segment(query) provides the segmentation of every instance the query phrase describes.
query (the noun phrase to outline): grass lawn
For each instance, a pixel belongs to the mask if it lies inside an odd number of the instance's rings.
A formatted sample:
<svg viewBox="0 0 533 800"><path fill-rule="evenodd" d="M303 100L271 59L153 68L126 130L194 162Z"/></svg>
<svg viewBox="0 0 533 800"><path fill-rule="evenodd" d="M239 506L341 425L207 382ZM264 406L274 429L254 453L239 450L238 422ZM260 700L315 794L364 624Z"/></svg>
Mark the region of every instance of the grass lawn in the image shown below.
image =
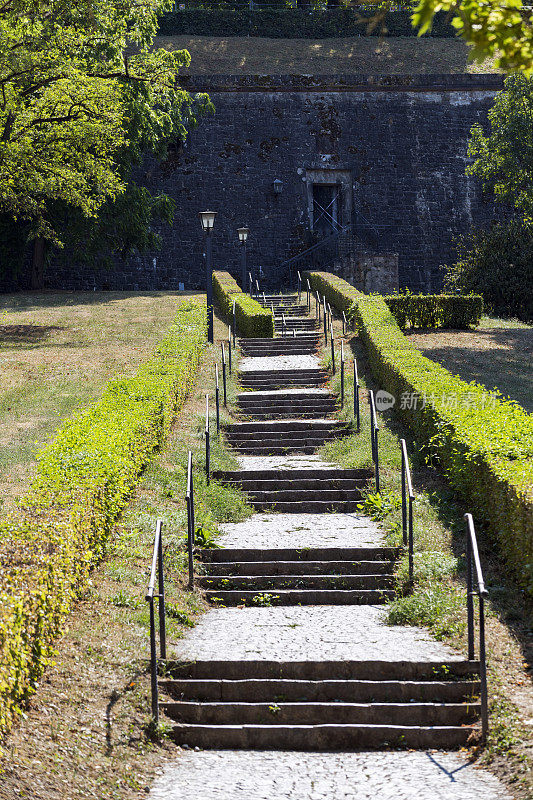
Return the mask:
<svg viewBox="0 0 533 800"><path fill-rule="evenodd" d="M313 39L273 39L258 37L219 37L182 35L157 37L154 45L171 49L187 49L191 55L191 66L185 73L197 75L220 74L356 74L398 74L479 73L496 72L490 60L477 64L468 63L468 48L462 40L450 39L403 37L380 39L376 37Z"/></svg>
<svg viewBox="0 0 533 800"><path fill-rule="evenodd" d="M5 508L27 486L35 460L35 449L52 436L62 419L70 415L78 406L86 404L98 396L106 382L117 374L131 374L149 355L172 321L180 298L188 293L168 292L58 292L3 295L1 302L0 325L0 420L2 427L0 442L0 496Z"/></svg>
<svg viewBox="0 0 533 800"><path fill-rule="evenodd" d="M409 339L428 357L438 362L455 374L468 381L474 380L483 384L490 389L496 387L504 394L519 402L528 412L533 413L533 371L531 367L533 360L533 327L521 322L487 317L483 317L479 328L467 331L440 331L410 334Z"/></svg>

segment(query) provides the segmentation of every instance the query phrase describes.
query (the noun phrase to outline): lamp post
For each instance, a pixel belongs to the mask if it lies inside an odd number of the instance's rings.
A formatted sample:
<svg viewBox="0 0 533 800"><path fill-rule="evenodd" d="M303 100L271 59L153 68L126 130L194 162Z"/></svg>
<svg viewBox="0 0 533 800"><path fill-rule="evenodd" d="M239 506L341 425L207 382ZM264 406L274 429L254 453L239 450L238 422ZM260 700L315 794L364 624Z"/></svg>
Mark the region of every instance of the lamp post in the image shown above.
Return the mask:
<svg viewBox="0 0 533 800"><path fill-rule="evenodd" d="M212 246L211 235L213 228L216 215L217 212L211 211L204 211L199 213L200 218L203 230L205 234L206 245L205 249L206 259L206 280L207 302L207 314L208 342L213 344L214 338L214 322L213 311L212 288Z"/></svg>
<svg viewBox="0 0 533 800"><path fill-rule="evenodd" d="M242 291L246 293L247 289L247 259L246 244L249 232L249 228L245 227L237 228L237 231L241 248L242 284L241 282Z"/></svg>

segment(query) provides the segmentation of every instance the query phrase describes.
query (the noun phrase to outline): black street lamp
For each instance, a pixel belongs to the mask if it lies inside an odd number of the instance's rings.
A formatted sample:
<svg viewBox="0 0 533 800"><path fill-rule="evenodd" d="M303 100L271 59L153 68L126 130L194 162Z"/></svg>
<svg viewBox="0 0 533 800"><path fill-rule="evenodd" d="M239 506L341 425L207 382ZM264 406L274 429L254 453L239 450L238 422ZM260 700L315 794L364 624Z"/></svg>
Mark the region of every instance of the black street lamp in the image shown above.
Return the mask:
<svg viewBox="0 0 533 800"><path fill-rule="evenodd" d="M247 259L246 244L249 232L249 228L245 227L242 227L237 229L239 240L241 247L242 282L241 284L242 288L242 291L246 293L247 289Z"/></svg>
<svg viewBox="0 0 533 800"><path fill-rule="evenodd" d="M205 234L206 244L205 250L206 260L206 279L207 301L207 313L208 343L214 343L214 322L212 292L212 246L211 235L213 228L216 215L217 212L211 211L204 211L199 213L203 230Z"/></svg>

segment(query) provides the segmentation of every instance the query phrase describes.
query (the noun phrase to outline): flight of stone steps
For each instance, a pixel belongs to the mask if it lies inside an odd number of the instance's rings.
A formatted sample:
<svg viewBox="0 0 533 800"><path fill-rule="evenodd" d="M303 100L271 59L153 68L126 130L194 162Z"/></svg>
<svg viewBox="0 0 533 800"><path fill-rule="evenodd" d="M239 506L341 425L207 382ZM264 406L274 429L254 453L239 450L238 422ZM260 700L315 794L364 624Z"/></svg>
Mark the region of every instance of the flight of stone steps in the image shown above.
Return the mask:
<svg viewBox="0 0 533 800"><path fill-rule="evenodd" d="M298 320L298 333L276 337L241 341L241 387L248 389L238 394L236 408L240 421L226 427L224 434L242 463L242 469L212 473L216 480L243 489L260 519L273 532L287 530L287 539L257 543L251 531L246 545L203 549L203 574L196 579L217 613L252 614L253 625L239 634L239 618L224 622L214 618L213 657L166 664L160 688L166 698L161 707L174 723L172 735L177 744L193 747L223 749L312 750L317 751L386 748L459 748L468 744L479 715L479 663L453 659L419 658L422 646L402 633L402 646L389 653L378 640L395 635L377 619L383 604L395 597L394 568L402 549L383 545L379 532L373 541L357 538L357 546L343 545L341 533L336 544L322 542L330 520L340 529L368 530L375 525L356 509L372 478L372 470L340 469L316 460L316 451L326 441L351 432L346 424L334 418L339 402L327 384L328 374L316 365L309 367L309 358L318 364L319 336L302 325L297 315L307 310L298 306L297 297L269 296L263 301L279 315L280 309L291 307L291 319ZM247 653L261 652L261 626L276 641L276 619L281 637L286 629L303 630L306 654L327 619L332 627L327 629L322 657L254 659ZM354 639L358 642L359 660L328 660L329 643ZM295 546L291 540L301 526L306 531L312 517L318 533L311 545ZM349 631L338 620L360 612ZM261 361L259 368L245 368L248 359ZM288 519L302 520L302 526L287 524ZM367 656L367 651L388 657ZM225 636L226 648L218 643Z"/></svg>

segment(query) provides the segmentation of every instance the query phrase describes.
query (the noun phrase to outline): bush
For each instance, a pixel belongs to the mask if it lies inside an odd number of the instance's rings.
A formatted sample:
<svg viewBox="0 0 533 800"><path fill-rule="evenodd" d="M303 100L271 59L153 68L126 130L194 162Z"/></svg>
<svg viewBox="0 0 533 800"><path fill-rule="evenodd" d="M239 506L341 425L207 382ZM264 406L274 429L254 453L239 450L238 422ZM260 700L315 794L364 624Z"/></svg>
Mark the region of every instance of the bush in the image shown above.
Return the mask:
<svg viewBox="0 0 533 800"><path fill-rule="evenodd" d="M434 329L439 328L464 329L479 325L483 311L483 298L479 295L421 295L406 294L385 296L384 299L401 329L409 327L421 329Z"/></svg>
<svg viewBox="0 0 533 800"><path fill-rule="evenodd" d="M215 271L213 275L213 289L215 297L226 320L231 322L233 311L233 303L235 303L236 317L236 323L240 335L246 338L262 337L267 338L274 336L274 323L272 312L262 306L247 294L243 293L233 277L227 272Z"/></svg>
<svg viewBox="0 0 533 800"><path fill-rule="evenodd" d="M328 273L308 273L312 288L325 292L331 304L348 311L354 319L366 347L373 375L380 384L396 398L398 411L413 431L424 450L441 464L452 486L463 494L472 510L495 536L507 562L522 584L533 594L533 417L515 402L504 398L496 391L489 393L483 385L464 381L421 354L402 333L382 297L361 295L351 286L335 276L328 280ZM339 306L335 301L340 294L343 298Z"/></svg>
<svg viewBox="0 0 533 800"><path fill-rule="evenodd" d="M497 224L488 230L479 230L459 239L458 250L458 261L452 266L446 266L445 287L454 291L465 292L478 292L482 294L486 305L492 313L503 316L513 316L527 322L533 321L533 227L525 225L519 221L514 221Z"/></svg>
<svg viewBox="0 0 533 800"><path fill-rule="evenodd" d="M384 36L417 36L417 30L411 24L410 11L406 9L389 12L386 16L384 24L371 25L371 21L375 15L375 10L370 9L346 8L330 9L326 11L303 9L256 9L251 13L247 7L234 10L197 8L183 9L163 15L160 21L159 34L164 35L250 36L256 37L317 39L335 37ZM436 37L456 38L457 34L449 20L446 12L435 14L431 32L425 35Z"/></svg>
<svg viewBox="0 0 533 800"><path fill-rule="evenodd" d="M67 613L87 583L89 572L103 554L113 525L153 452L164 441L177 410L181 407L194 380L206 336L205 305L188 302L179 305L176 321L149 361L134 376L111 381L100 399L62 424L52 442L44 447L39 456L35 480L16 511L0 524L0 733L5 733L52 657L54 640L61 633Z"/></svg>

